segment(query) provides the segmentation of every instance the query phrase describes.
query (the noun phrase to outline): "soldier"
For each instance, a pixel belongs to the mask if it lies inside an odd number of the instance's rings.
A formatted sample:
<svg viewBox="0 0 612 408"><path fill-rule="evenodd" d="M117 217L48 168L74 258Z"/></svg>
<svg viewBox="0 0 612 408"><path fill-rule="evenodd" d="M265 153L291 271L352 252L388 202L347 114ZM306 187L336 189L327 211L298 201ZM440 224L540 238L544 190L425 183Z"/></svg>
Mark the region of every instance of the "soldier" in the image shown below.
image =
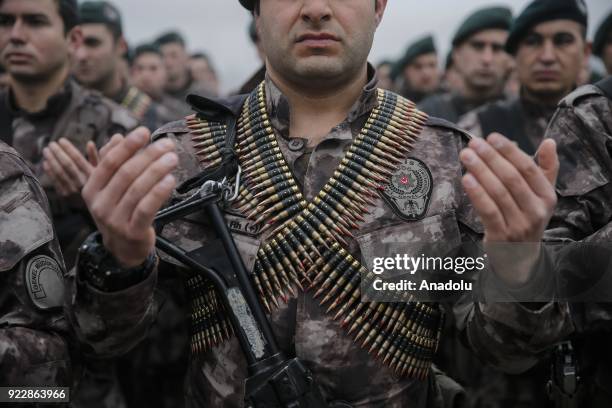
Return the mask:
<svg viewBox="0 0 612 408"><path fill-rule="evenodd" d="M400 87L400 94L416 103L418 103L427 96L437 91L440 85L440 73L438 67L438 57L433 37L429 35L408 46L403 57L396 63L394 76L402 78L403 83Z"/></svg>
<svg viewBox="0 0 612 408"><path fill-rule="evenodd" d="M141 91L147 94L155 103L158 109L158 116L166 122L182 117L183 104L166 94L164 90L167 76L166 70L161 53L158 47L152 44L144 44L134 48L131 66L131 75L133 84Z"/></svg>
<svg viewBox="0 0 612 408"><path fill-rule="evenodd" d="M609 204L612 197L612 160L607 146L610 142L612 123L612 76L594 85L586 85L574 91L561 101L546 133L557 140L561 164L557 188L559 201L544 238L552 242L568 242L583 241L595 248L601 248L609 252L609 243L612 238L612 209ZM573 320L574 332L567 338L571 341L574 357L573 365L578 368L576 375L579 379L577 391L564 389L563 383L554 382L552 396L558 401L558 406L572 406L590 408L610 407L612 403L612 395L608 386L610 382L612 356L609 345L612 340L612 309L608 299L581 298L579 303L570 303ZM579 279L589 281L599 274L600 268L595 268L590 258L584 255L581 259L583 268ZM600 288L609 294L609 285Z"/></svg>
<svg viewBox="0 0 612 408"><path fill-rule="evenodd" d="M201 52L191 54L189 65L193 79L197 82L207 84L212 91L212 95L217 96L219 95L219 80L215 69L209 56Z"/></svg>
<svg viewBox="0 0 612 408"><path fill-rule="evenodd" d="M504 46L512 20L512 15L509 9L502 7L493 7L479 10L470 15L460 26L454 36L452 43L454 68L459 75L463 83L459 92L448 92L432 96L420 102L420 108L428 114L446 119L454 123L464 114L483 104L503 97L504 82L508 73L510 59L504 50Z"/></svg>
<svg viewBox="0 0 612 408"><path fill-rule="evenodd" d="M552 141L542 143L538 165L501 135L471 140L466 150L467 136L448 122L427 118L402 97L377 89L374 70L366 61L387 2L383 0L329 1L240 0L256 17L267 58L267 79L248 96L213 101L195 96L189 99L202 114L167 125L154 134L154 143L142 150L150 138L146 131L133 132L108 151L89 179L83 195L102 233L89 239L74 277L71 311L82 338L98 353L118 352L137 343L156 312L152 292L160 272L176 277L183 268L166 257L158 260L153 247L157 235L151 225L157 210L169 199L177 182L182 182L219 161L211 129L224 133L224 123L237 123L237 155L247 182L241 187L241 200L225 213L246 266L251 272L262 301L270 307L269 317L282 351L297 355L312 370L328 401L344 400L354 406L421 407L443 401L428 355L418 354L419 370L406 360L418 341L414 337L396 345L402 353L392 353L389 344L379 350L388 354L378 362L358 346L345 328L322 308L311 292L297 294L285 304L276 301L295 290L282 272L270 269L269 257L283 261L289 270L302 271L311 266L325 275L313 278L313 286L328 273L346 273L354 283L332 289L326 297L337 296L331 311L351 326L357 313L365 325L377 324L371 313L375 304L348 301L348 293L358 294L355 284L360 264L366 265L376 256L392 256L391 242L441 242L444 252L455 250L462 239L473 243L485 237L485 245L502 240L538 242L555 204L552 185L558 164ZM474 303L462 303L460 325L474 350L491 362L519 371L532 364L541 347L557 337L567 318L564 304ZM219 339L215 348L205 351L200 340L212 334L195 321L186 397L192 407L242 407L247 366L235 337ZM541 269L531 267L539 255L537 243L515 263L495 265L495 275L516 294L540 284ZM209 258L213 232L206 221L196 216L167 225L162 235ZM437 304L421 305L431 326L422 332L428 353L434 350L441 316ZM197 280L189 282L195 314L217 313L214 301L199 298ZM314 247L321 238L313 224L329 239L344 241L331 244L336 250ZM325 232L324 224L334 229L352 228L352 234ZM260 182L273 188L252 198ZM344 256L344 268L330 263L333 256ZM380 195L369 189L379 183L386 185ZM280 172L275 180L269 172L275 168ZM275 228L286 221L286 228L277 232ZM482 225L476 220L475 211L481 215ZM273 191L283 191L283 201ZM468 168L462 179L462 164ZM130 310L117 316L116 310Z"/></svg>
<svg viewBox="0 0 612 408"><path fill-rule="evenodd" d="M77 50L74 71L75 78L84 86L97 91L130 111L140 122L153 131L166 122L158 117L158 110L153 100L136 87L129 84L128 79L123 70L123 57L127 52L127 44L123 36L121 15L114 5L105 1L86 1L80 5L80 20L84 38L84 44Z"/></svg>
<svg viewBox="0 0 612 408"><path fill-rule="evenodd" d="M607 71L607 74L612 74L612 11L604 20L599 27L596 32L593 43L593 54L600 58L603 62Z"/></svg>
<svg viewBox="0 0 612 408"><path fill-rule="evenodd" d="M72 367L69 345L74 345L71 340L69 327L62 310L65 289L64 282L66 271L57 239L54 234L47 199L39 183L28 166L15 150L0 141L0 281L0 383L4 387L69 387L73 386Z"/></svg>
<svg viewBox="0 0 612 408"><path fill-rule="evenodd" d="M85 155L86 146L91 142L89 149L103 146L112 134L132 129L136 126L137 122L128 112L98 94L85 90L70 78L70 59L82 41L82 33L77 24L76 0L47 0L35 1L7 0L0 3L0 14L5 23L0 28L1 63L6 67L10 77L10 88L0 94L0 116L3 130L2 139L17 150L29 164L48 194L54 222L67 267L72 267L78 246L91 231L88 215L78 194L91 168L85 163L83 168L73 165L67 173L61 170L61 164L65 158L64 149L75 150L72 145ZM31 15L44 20L44 24L37 24Z"/></svg>
<svg viewBox="0 0 612 408"><path fill-rule="evenodd" d="M185 41L181 35L175 32L169 32L162 35L156 39L155 43L159 48L162 54L167 73L167 79L165 91L168 95L178 101L182 109L182 116L191 112L190 108L186 101L186 97L190 94L212 95L214 90L206 84L195 81L189 68L189 54L187 53Z"/></svg>
<svg viewBox="0 0 612 408"><path fill-rule="evenodd" d="M546 128L560 100L576 86L581 70L590 53L590 46L586 40L587 10L582 1L570 0L536 0L529 4L516 19L511 29L506 48L516 59L516 70L521 88L520 97L491 103L465 115L458 125L479 138L498 131L518 143L522 150L532 155L543 139Z"/></svg>

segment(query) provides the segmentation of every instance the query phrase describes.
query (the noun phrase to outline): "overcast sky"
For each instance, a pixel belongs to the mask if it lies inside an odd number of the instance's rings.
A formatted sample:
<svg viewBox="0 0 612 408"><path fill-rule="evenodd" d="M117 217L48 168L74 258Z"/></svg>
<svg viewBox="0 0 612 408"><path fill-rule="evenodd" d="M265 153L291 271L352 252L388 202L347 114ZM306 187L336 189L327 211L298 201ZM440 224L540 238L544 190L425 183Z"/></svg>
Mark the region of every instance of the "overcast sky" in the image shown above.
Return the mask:
<svg viewBox="0 0 612 408"><path fill-rule="evenodd" d="M193 51L204 51L211 55L219 72L224 90L235 89L257 69L259 63L247 34L247 28L250 21L250 14L240 6L238 0L110 0L120 7L123 15L126 36L131 45L149 41L165 30L178 29L188 39L188 47ZM529 0L500 1L482 0L389 0L385 16L376 36L370 60L375 63L385 58L398 58L410 41L427 33L433 33L440 51L445 55L452 35L464 17L480 7L494 5L509 5L515 13L520 12ZM586 0L589 10L590 39L597 26L612 9L611 0Z"/></svg>

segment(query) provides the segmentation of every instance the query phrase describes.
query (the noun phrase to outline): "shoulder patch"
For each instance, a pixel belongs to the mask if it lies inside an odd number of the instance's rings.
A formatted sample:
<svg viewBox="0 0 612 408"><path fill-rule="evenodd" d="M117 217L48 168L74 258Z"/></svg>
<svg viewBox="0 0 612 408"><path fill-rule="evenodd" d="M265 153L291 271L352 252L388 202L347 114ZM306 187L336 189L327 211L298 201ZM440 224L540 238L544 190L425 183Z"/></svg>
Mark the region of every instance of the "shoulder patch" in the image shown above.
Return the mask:
<svg viewBox="0 0 612 408"><path fill-rule="evenodd" d="M381 193L382 197L392 208L397 215L403 219L409 221L414 221L419 220L425 217L431 198L433 186L433 181L431 172L427 166L421 160L414 158L406 158L398 167L393 174L389 183Z"/></svg>
<svg viewBox="0 0 612 408"><path fill-rule="evenodd" d="M64 295L64 285L60 266L55 259L46 255L38 255L33 257L28 261L25 272L25 284L29 296L31 300L38 309L45 310L62 306Z"/></svg>
<svg viewBox="0 0 612 408"><path fill-rule="evenodd" d="M444 119L435 117L429 117L426 123L426 126L436 127L443 128L454 131L460 134L466 141L470 141L473 137L470 133L463 129L462 129L455 124Z"/></svg>
<svg viewBox="0 0 612 408"><path fill-rule="evenodd" d="M567 107L570 106L574 106L583 98L589 96L601 96L605 94L600 89L594 85L585 85L578 88L569 94L564 98L560 101L559 106Z"/></svg>
<svg viewBox="0 0 612 408"><path fill-rule="evenodd" d="M183 119L168 123L158 129L153 133L151 137L153 141L157 140L169 133L188 133L189 129L187 128L186 121Z"/></svg>

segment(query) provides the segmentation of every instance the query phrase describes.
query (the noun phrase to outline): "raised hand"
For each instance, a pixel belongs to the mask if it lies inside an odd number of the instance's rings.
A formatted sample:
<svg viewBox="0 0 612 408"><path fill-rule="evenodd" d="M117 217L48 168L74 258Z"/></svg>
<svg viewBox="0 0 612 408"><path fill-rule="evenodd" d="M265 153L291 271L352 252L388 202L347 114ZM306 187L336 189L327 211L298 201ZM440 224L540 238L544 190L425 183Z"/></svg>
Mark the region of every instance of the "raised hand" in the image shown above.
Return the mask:
<svg viewBox="0 0 612 408"><path fill-rule="evenodd" d="M461 153L460 158L467 171L462 180L466 192L481 220L485 229L485 248L493 248L495 243L506 242L520 242L532 244L520 246L520 254L512 254L520 257L522 267L513 268L497 268L501 270L507 270L508 274L500 273L508 283L521 284L529 279L529 265L533 265L539 255L541 238L545 229L553 213L557 198L554 187L559 167L555 142L550 139L543 141L538 150L538 164L516 145L501 135L493 133L485 140L473 139ZM505 249L510 250L511 246L506 244Z"/></svg>
<svg viewBox="0 0 612 408"><path fill-rule="evenodd" d="M142 264L153 250L155 242L155 232L152 225L156 213L169 198L175 186L175 180L171 173L176 168L178 161L173 141L164 139L147 146L151 134L146 128L140 127L125 137L116 136L101 152L101 161L93 171L82 191L82 195L103 237L104 245L124 267L128 268Z"/></svg>
<svg viewBox="0 0 612 408"><path fill-rule="evenodd" d="M88 159L86 159L76 147L71 142L63 138L56 142L51 142L48 147L43 149L43 168L59 194L64 197L80 193L82 189L98 161L98 154L94 143L90 141L87 145L87 151Z"/></svg>

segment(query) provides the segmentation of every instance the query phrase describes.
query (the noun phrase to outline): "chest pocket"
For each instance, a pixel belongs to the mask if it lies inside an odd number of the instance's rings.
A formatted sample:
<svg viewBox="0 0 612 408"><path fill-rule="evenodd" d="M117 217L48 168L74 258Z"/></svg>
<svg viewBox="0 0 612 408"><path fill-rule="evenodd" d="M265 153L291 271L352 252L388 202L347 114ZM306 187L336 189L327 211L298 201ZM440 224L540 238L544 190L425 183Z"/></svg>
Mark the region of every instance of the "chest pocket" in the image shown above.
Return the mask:
<svg viewBox="0 0 612 408"><path fill-rule="evenodd" d="M26 255L53 239L53 228L49 218L41 206L34 200L29 190L19 189L12 191L9 187L8 192L0 196L0 272L12 269Z"/></svg>
<svg viewBox="0 0 612 408"><path fill-rule="evenodd" d="M382 227L361 235L356 235L364 260L368 261L375 257L390 257L400 254L406 253L411 256L445 253L457 248L461 243L461 237L455 212L451 210L443 213L430 216L418 221L406 221Z"/></svg>

